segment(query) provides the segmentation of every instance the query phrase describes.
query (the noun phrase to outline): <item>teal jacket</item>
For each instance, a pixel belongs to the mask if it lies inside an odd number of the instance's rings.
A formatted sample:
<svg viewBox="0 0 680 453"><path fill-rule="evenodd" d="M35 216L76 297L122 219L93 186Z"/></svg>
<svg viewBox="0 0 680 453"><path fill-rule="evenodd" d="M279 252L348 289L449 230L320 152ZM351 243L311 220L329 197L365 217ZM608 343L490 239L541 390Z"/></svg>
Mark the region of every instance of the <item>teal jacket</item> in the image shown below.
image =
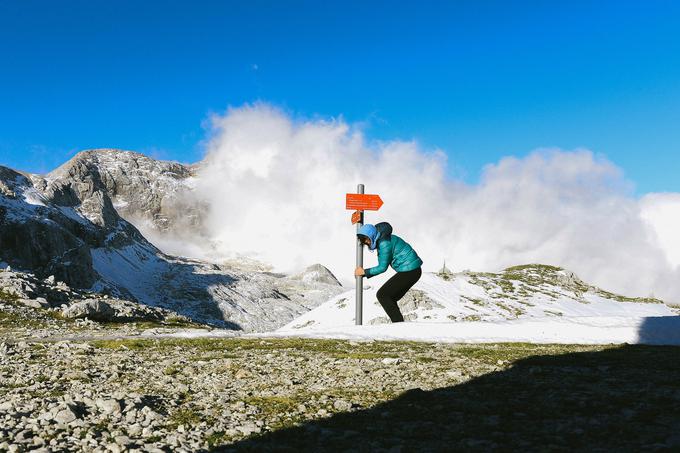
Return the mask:
<svg viewBox="0 0 680 453"><path fill-rule="evenodd" d="M404 272L416 269L421 266L423 262L412 247L407 242L392 233L388 238L378 239L377 244L379 265L371 268L365 269L365 275L367 279L386 271L389 264L396 272Z"/></svg>

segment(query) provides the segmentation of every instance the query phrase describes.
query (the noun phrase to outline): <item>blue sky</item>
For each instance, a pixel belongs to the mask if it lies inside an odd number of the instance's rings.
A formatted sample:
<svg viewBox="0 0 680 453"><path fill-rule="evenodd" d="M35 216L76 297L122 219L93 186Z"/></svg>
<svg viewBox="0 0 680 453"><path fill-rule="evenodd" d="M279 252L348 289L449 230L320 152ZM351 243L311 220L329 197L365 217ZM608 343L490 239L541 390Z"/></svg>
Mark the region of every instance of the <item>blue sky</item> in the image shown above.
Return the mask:
<svg viewBox="0 0 680 453"><path fill-rule="evenodd" d="M364 124L369 139L416 139L427 148L441 147L450 157L450 173L474 184L483 166L510 154L521 156L538 147L588 148L614 161L637 186L637 193L680 190L680 2L641 1L503 2L241 2L53 1L11 0L0 2L0 163L35 172L48 172L80 148L113 147L137 150L163 158L192 162L201 158L204 120L211 113L258 100L272 103L300 117L338 117Z"/></svg>

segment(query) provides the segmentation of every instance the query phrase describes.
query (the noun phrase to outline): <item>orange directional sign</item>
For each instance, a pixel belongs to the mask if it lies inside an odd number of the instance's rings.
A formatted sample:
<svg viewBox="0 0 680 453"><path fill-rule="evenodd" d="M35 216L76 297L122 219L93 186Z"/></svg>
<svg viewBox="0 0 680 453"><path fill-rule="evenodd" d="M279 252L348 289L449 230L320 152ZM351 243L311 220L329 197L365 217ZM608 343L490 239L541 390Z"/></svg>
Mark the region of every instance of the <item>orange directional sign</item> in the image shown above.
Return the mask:
<svg viewBox="0 0 680 453"><path fill-rule="evenodd" d="M367 210L378 210L383 204L383 202L378 194L366 194L346 193L346 209L356 210L360 211Z"/></svg>
<svg viewBox="0 0 680 453"><path fill-rule="evenodd" d="M361 211L356 211L352 213L352 215L351 220L352 224L355 224L361 220Z"/></svg>

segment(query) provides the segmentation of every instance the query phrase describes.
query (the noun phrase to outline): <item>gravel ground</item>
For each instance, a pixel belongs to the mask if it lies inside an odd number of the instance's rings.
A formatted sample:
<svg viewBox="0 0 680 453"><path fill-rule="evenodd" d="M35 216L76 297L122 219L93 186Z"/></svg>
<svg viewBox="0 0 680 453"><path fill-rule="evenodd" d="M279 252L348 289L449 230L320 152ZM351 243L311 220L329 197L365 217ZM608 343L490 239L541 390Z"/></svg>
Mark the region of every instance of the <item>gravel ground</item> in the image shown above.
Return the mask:
<svg viewBox="0 0 680 453"><path fill-rule="evenodd" d="M140 339L80 341L24 341L8 336L5 328L0 345L0 450L79 451L268 451L377 451L526 450L659 451L680 449L680 348L635 346L493 345L448 345L406 342L355 342L322 340L238 338L218 339Z"/></svg>

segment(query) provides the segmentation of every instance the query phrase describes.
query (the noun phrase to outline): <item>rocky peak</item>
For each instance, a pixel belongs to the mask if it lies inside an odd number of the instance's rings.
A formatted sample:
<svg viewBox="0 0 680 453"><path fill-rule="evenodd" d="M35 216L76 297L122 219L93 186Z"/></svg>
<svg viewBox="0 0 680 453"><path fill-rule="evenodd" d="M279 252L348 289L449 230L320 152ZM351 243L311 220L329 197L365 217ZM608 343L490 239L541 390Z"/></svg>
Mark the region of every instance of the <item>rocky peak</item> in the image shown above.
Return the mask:
<svg viewBox="0 0 680 453"><path fill-rule="evenodd" d="M85 173L90 175L100 183L112 197L116 196L119 190L125 191L125 187L135 181L148 181L159 176L176 179L182 179L190 177L192 173L191 167L175 162L157 160L136 152L114 149L94 149L80 152L70 160L52 172L47 176L51 179L70 177Z"/></svg>
<svg viewBox="0 0 680 453"><path fill-rule="evenodd" d="M0 167L0 260L20 269L30 269L42 276L54 275L59 279L78 287L86 287L92 285L96 278L89 252L88 242L96 242L101 236L86 220L73 211L68 213L51 204L49 199L33 185L31 179L11 169Z"/></svg>
<svg viewBox="0 0 680 453"><path fill-rule="evenodd" d="M53 275L75 287L83 288L91 286L99 279L94 269L90 252L93 248L109 247L118 248L134 244L139 244L151 250L157 251L139 232L136 228L119 216L109 195L109 183L104 170L98 166L99 154L86 152L79 154L70 161L44 178L36 175L26 175L5 167L0 167L0 260L20 269L30 270L43 277ZM116 156L109 153L108 158L112 160Z"/></svg>
<svg viewBox="0 0 680 453"><path fill-rule="evenodd" d="M307 283L322 283L337 286L342 286L341 284L330 270L321 264L315 264L308 267L303 271L290 277L291 279L300 280Z"/></svg>
<svg viewBox="0 0 680 453"><path fill-rule="evenodd" d="M179 230L191 229L200 234L201 212L205 207L199 200L194 200L191 196L191 183L196 167L174 162L157 160L135 152L113 149L95 149L80 152L68 162L49 174L51 190L54 196L63 192L64 184L72 187L80 201L89 197L97 191L105 193L110 199L113 207L120 216L142 229L151 229L163 232L173 227Z"/></svg>
<svg viewBox="0 0 680 453"><path fill-rule="evenodd" d="M7 167L0 166L0 196L3 196L14 199L17 195L16 191L18 187L30 185L27 178L21 174Z"/></svg>

